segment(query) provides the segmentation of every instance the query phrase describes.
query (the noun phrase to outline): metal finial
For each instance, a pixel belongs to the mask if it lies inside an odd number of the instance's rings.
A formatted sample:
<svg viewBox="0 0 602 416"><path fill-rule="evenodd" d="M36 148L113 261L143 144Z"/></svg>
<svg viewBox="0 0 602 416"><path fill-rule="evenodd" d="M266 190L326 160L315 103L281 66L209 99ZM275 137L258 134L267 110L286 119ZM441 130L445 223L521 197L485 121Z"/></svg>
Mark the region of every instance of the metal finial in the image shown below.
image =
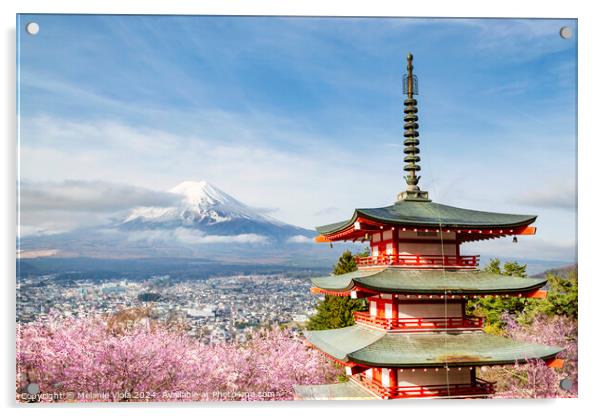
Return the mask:
<svg viewBox="0 0 602 416"><path fill-rule="evenodd" d="M429 201L427 192L422 192L418 186L420 178L415 173L421 169L418 163L421 160L419 155L420 151L418 147L420 143L418 129L417 102L413 95L418 95L418 85L417 78L413 73L413 56L410 52L407 57L407 74L404 76L403 91L408 97L404 100L404 151L405 155L404 160L406 164L403 168L408 174L404 177L407 185L406 190L398 195L398 201L405 200L412 200Z"/></svg>
<svg viewBox="0 0 602 416"><path fill-rule="evenodd" d="M408 95L408 98L413 98L413 95L418 95L418 86L417 77L413 73L413 56L410 52L407 57L407 74L404 75L403 82L403 93Z"/></svg>

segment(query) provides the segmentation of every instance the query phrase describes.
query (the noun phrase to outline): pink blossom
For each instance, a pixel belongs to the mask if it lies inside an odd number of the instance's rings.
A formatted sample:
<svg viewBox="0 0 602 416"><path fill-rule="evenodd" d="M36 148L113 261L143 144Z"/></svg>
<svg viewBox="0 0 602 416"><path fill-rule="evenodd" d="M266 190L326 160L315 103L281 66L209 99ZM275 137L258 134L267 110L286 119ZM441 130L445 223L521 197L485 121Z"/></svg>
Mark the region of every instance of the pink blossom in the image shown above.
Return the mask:
<svg viewBox="0 0 602 416"><path fill-rule="evenodd" d="M517 364L513 367L487 372L487 378L493 381L497 381L498 392L496 397L511 398L540 398L563 397L577 397L578 383L577 364L578 360L577 347L577 321L564 316L537 315L529 325L519 325L513 318L506 314L503 318L505 322L507 335L512 338L520 341L550 345L554 345L564 348L563 352L558 356L564 360L564 366L560 369L549 368L542 360L530 360L525 364ZM560 388L560 381L566 378L572 382L572 387L567 391Z"/></svg>
<svg viewBox="0 0 602 416"><path fill-rule="evenodd" d="M97 318L65 319L50 318L49 322L38 322L18 325L17 354L18 400L66 401L152 401L199 400L281 400L292 399L292 385L297 384L317 384L333 381L339 371L316 351L305 346L300 338L287 329L258 330L246 343L226 343L219 345L207 346L183 333L142 320L123 331L111 331L105 319ZM32 398L24 394L29 383L37 383L43 395Z"/></svg>

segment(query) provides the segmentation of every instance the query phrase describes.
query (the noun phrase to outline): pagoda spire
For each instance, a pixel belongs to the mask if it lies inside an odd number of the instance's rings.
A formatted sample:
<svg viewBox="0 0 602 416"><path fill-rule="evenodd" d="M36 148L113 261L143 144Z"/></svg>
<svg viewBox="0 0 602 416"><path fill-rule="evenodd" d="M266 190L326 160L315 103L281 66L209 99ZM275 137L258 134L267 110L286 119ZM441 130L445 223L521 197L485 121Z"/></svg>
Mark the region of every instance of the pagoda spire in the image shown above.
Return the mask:
<svg viewBox="0 0 602 416"><path fill-rule="evenodd" d="M405 153L404 161L406 164L402 169L408 173L405 177L407 186L405 191L398 194L397 200L400 202L406 200L429 202L428 192L421 191L418 185L420 177L415 174L421 169L418 163L421 159L419 155L420 151L419 147L418 116L417 101L413 96L418 94L418 85L417 78L413 73L413 56L410 52L407 57L407 73L404 77L403 82L403 93L408 96L404 101L404 155Z"/></svg>

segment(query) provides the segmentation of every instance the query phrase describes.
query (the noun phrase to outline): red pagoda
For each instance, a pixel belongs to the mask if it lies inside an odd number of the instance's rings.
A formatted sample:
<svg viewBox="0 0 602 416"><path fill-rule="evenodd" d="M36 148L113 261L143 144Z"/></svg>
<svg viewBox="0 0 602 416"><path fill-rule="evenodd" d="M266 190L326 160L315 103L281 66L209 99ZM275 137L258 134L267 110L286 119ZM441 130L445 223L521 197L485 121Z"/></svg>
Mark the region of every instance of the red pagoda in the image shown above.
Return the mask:
<svg viewBox="0 0 602 416"><path fill-rule="evenodd" d="M521 235L535 235L535 216L476 211L434 203L418 185L420 178L417 103L417 81L413 73L413 59L411 53L407 59L407 74L404 78L404 141L406 190L398 195L395 204L380 208L356 209L350 219L317 228L316 242L363 241L370 243L370 256L356 258L358 270L347 274L312 279L312 293L357 298L367 298L368 310L355 313L355 325L339 329L305 332L307 342L344 367L350 381L330 385L294 386L297 399L390 399L413 398L474 398L491 396L495 385L476 377L476 367L512 365L536 358L555 366L562 361L555 359L561 348L520 342L483 332L481 318L466 315L466 300L484 296L507 297L544 297L545 278L526 278L500 275L479 270L479 255L463 255L460 250L462 243Z"/></svg>

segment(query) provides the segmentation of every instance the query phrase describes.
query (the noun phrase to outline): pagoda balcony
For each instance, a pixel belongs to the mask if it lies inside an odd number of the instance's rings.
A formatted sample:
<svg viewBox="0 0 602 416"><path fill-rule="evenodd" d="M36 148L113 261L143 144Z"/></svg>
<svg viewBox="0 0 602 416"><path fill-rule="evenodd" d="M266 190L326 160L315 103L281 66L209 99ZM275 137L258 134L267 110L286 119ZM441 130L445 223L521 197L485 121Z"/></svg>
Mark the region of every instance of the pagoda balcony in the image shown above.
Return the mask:
<svg viewBox="0 0 602 416"><path fill-rule="evenodd" d="M388 254L383 255L362 257L357 256L355 260L358 267L377 267L390 266L427 269L447 268L462 269L474 269L479 265L480 255L461 256L455 255L425 255L403 254L396 255Z"/></svg>
<svg viewBox="0 0 602 416"><path fill-rule="evenodd" d="M483 317L435 317L413 318L387 318L376 316L371 316L368 312L356 311L354 314L355 322L388 330L404 330L408 331L423 330L467 329L482 329L483 321Z"/></svg>
<svg viewBox="0 0 602 416"><path fill-rule="evenodd" d="M362 373L352 376L352 378L360 384L376 394L383 399L425 398L446 397L462 397L473 396L480 397L492 395L495 391L495 383L476 378L474 382L461 384L420 385L400 386L386 387L376 380L368 378Z"/></svg>

